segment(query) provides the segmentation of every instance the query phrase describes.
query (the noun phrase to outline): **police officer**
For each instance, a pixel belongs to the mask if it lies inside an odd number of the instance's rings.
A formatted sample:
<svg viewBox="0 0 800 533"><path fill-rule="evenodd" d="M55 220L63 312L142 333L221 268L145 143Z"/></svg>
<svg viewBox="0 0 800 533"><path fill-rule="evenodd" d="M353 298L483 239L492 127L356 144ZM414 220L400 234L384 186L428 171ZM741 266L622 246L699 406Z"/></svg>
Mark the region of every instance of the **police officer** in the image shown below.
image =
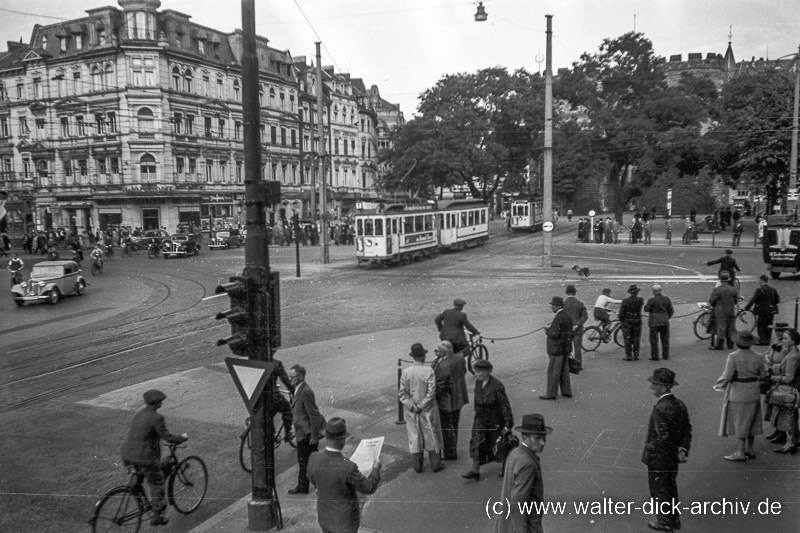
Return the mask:
<svg viewBox="0 0 800 533"><path fill-rule="evenodd" d="M643 299L638 296L639 290L638 286L634 284L629 287L628 292L630 296L622 301L619 312L621 326L624 334L626 355L624 359L625 361L639 360L640 349L641 329L641 314L644 303Z"/></svg>

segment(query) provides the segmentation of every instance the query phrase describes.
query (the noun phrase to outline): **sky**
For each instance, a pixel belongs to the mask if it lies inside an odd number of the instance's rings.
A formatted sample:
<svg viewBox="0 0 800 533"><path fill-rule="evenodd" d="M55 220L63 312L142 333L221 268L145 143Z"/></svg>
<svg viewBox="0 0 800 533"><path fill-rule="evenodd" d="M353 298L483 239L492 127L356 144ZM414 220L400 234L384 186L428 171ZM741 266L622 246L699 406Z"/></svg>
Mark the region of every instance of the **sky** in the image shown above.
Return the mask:
<svg viewBox="0 0 800 533"><path fill-rule="evenodd" d="M724 53L730 37L736 60L780 57L798 52L800 41L800 0L484 0L488 21L474 22L477 3L463 0L255 0L257 34L268 38L272 47L314 59L316 41L322 41L322 65L333 65L337 70L362 79L367 86L378 85L383 98L399 105L407 120L414 116L419 95L447 74L475 72L483 68L502 66L512 71L522 67L532 72L545 71L546 15L553 15L553 69L568 67L585 52L596 52L604 38L614 38L635 29L653 42L655 53L667 58L673 54ZM117 4L115 0L0 0L0 41L29 41L34 23L46 25L85 16L85 10ZM241 2L230 0L161 0L161 9L172 9L192 16L192 21L227 33L241 27Z"/></svg>

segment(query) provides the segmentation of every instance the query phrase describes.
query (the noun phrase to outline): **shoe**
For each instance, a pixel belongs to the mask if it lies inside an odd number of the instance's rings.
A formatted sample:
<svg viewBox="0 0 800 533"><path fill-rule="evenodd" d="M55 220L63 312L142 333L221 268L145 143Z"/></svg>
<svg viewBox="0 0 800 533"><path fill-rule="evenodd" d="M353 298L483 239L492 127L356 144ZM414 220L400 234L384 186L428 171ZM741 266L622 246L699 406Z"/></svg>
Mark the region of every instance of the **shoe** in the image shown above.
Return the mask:
<svg viewBox="0 0 800 533"><path fill-rule="evenodd" d="M445 465L443 464L440 465L440 466L433 468L432 469L433 473L437 473L445 469Z"/></svg>
<svg viewBox="0 0 800 533"><path fill-rule="evenodd" d="M653 361L658 361L661 359L657 358L650 357L649 359Z"/></svg>
<svg viewBox="0 0 800 533"><path fill-rule="evenodd" d="M151 520L150 522L151 526L163 526L168 524L169 520L165 517L161 515L155 515Z"/></svg>
<svg viewBox="0 0 800 533"><path fill-rule="evenodd" d="M768 436L765 437L766 439L771 441L776 438L781 434L781 431L777 430L774 430L773 433Z"/></svg>
<svg viewBox="0 0 800 533"><path fill-rule="evenodd" d="M556 400L556 397L554 396L539 396L540 399L545 400Z"/></svg>
<svg viewBox="0 0 800 533"><path fill-rule="evenodd" d="M291 495L298 494L308 494L309 492L309 488L305 488L298 486L297 487L287 490L288 494L293 494Z"/></svg>
<svg viewBox="0 0 800 533"><path fill-rule="evenodd" d="M669 357L667 356L663 356L664 361L665 360L669 360Z"/></svg>
<svg viewBox="0 0 800 533"><path fill-rule="evenodd" d="M638 361L639 359L638 355L637 357L634 357L633 359L634 361Z"/></svg>
<svg viewBox="0 0 800 533"><path fill-rule="evenodd" d="M754 459L756 458L756 454L753 452L745 452L745 458L750 459Z"/></svg>
<svg viewBox="0 0 800 533"><path fill-rule="evenodd" d="M471 479L480 480L480 472L470 471L466 474L462 475L462 478L467 479Z"/></svg>
<svg viewBox="0 0 800 533"><path fill-rule="evenodd" d="M745 455L740 454L737 452L728 456L724 456L724 459L728 461L741 462L745 462L747 459Z"/></svg>
<svg viewBox="0 0 800 533"><path fill-rule="evenodd" d="M781 432L782 433L775 438L771 439L769 440L774 444L785 444L786 442L787 437L785 433Z"/></svg>
<svg viewBox="0 0 800 533"><path fill-rule="evenodd" d="M571 394L563 394L561 395L565 398L571 398L574 396Z"/></svg>
<svg viewBox="0 0 800 533"><path fill-rule="evenodd" d="M777 449L774 450L774 453L785 454L794 454L796 450L797 446L798 445L791 445L789 446L785 446L781 448Z"/></svg>
<svg viewBox="0 0 800 533"><path fill-rule="evenodd" d="M720 351L724 350L723 349L722 347L715 347L711 346L713 347L709 347L709 350Z"/></svg>
<svg viewBox="0 0 800 533"><path fill-rule="evenodd" d="M622 360L627 361L632 361L633 359L629 357L625 357L623 358L622 359Z"/></svg>
<svg viewBox="0 0 800 533"><path fill-rule="evenodd" d="M669 531L667 532L673 531L673 527L665 525L660 523L656 521L651 521L647 523L648 527L654 530L661 531Z"/></svg>

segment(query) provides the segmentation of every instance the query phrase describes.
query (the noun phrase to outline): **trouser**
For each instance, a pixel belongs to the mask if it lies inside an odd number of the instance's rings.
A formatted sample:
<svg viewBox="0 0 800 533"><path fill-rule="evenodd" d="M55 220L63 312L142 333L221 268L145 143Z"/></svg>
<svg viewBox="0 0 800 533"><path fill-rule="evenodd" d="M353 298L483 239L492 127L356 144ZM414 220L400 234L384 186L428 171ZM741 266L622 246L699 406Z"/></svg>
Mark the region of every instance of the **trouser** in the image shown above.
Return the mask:
<svg viewBox="0 0 800 533"><path fill-rule="evenodd" d="M760 345L770 345L771 333L774 315L772 313L767 315L757 315L757 328Z"/></svg>
<svg viewBox="0 0 800 533"><path fill-rule="evenodd" d="M723 341L727 341L727 346L730 350L734 347L733 335L736 331L735 324L736 316L726 317L723 320L717 319L717 323L716 338L717 348L723 348Z"/></svg>
<svg viewBox="0 0 800 533"><path fill-rule="evenodd" d="M549 356L549 363L547 371L547 396L556 397L558 394L559 386L563 395L572 395L568 362L569 354Z"/></svg>
<svg viewBox="0 0 800 533"><path fill-rule="evenodd" d="M584 331L581 329L573 334L573 355L575 359L582 363L582 340Z"/></svg>
<svg viewBox="0 0 800 533"><path fill-rule="evenodd" d="M650 359L659 360L659 336L661 343L663 360L669 359L669 342L670 338L669 329L669 325L665 325L661 326L650 326L649 337L651 352Z"/></svg>
<svg viewBox="0 0 800 533"><path fill-rule="evenodd" d="M156 461L141 462L129 461L125 461L125 464L133 465L136 469L137 475L146 479L150 489L150 502L155 513L160 514L166 509L165 494L165 477L160 462Z"/></svg>
<svg viewBox="0 0 800 533"><path fill-rule="evenodd" d="M672 514L672 502L678 502L677 477L677 465L675 470L656 470L648 466L648 481L651 497L659 503L657 511L657 519L660 524L675 528L680 528L680 514Z"/></svg>
<svg viewBox="0 0 800 533"><path fill-rule="evenodd" d="M640 352L641 330L642 322L623 322L621 325L624 335L624 339L626 358L638 359Z"/></svg>
<svg viewBox="0 0 800 533"><path fill-rule="evenodd" d="M460 409L452 411L446 411L439 409L440 418L443 438L443 460L457 460L457 447L459 423L460 419Z"/></svg>
<svg viewBox="0 0 800 533"><path fill-rule="evenodd" d="M298 470L297 487L306 490L309 488L309 481L307 477L307 469L309 458L311 454L318 451L318 443L311 444L310 434L297 441L297 448L296 452L298 463Z"/></svg>

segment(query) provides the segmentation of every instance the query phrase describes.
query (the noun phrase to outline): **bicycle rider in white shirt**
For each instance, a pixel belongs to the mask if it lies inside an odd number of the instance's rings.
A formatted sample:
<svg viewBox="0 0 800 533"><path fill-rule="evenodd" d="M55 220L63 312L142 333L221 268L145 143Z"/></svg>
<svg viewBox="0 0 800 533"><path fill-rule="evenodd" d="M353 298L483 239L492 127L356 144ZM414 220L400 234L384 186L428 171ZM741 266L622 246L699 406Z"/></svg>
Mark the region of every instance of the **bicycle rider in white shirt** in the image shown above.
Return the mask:
<svg viewBox="0 0 800 533"><path fill-rule="evenodd" d="M608 310L608 306L611 304L620 304L621 300L610 298L611 288L604 288L601 295L597 299L594 305L594 318L602 324L603 331L607 332L611 324L610 316Z"/></svg>

